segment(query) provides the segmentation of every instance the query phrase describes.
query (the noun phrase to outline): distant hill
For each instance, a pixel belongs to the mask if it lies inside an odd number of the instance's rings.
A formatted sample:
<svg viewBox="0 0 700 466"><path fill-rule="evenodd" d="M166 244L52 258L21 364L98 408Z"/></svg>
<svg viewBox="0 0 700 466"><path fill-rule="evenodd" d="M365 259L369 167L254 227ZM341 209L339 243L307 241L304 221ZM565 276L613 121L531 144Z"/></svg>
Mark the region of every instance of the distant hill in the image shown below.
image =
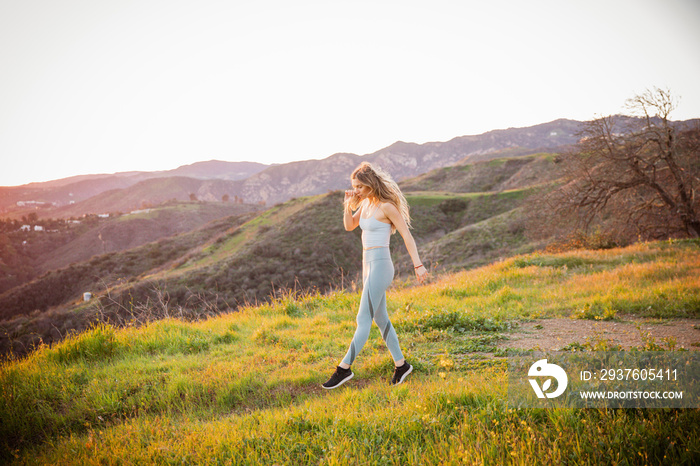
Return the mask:
<svg viewBox="0 0 700 466"><path fill-rule="evenodd" d="M82 219L77 224L54 221L50 224L37 220L36 224L46 226L45 231L0 231L0 293L22 284L46 272L89 260L93 256L122 251L178 234L194 230L214 220L259 210L259 206L219 202L214 203L192 202L169 202L164 204L132 214L106 218L91 217Z"/></svg>
<svg viewBox="0 0 700 466"><path fill-rule="evenodd" d="M38 268L44 272L87 260L96 255L122 251L130 249L168 237L195 230L217 219L251 213L259 210L258 206L248 204L183 202L169 202L151 209L112 218L88 230L72 241L46 255Z"/></svg>
<svg viewBox="0 0 700 466"><path fill-rule="evenodd" d="M235 228L255 217L256 213L245 213L215 220L196 230L165 238L124 251L96 255L85 261L74 263L69 266L53 270L30 282L0 294L0 321L15 316L25 316L31 313L28 309L43 311L52 308L57 308L61 312L66 311L73 323L62 330L68 331L76 325L85 323L85 317L72 311L72 307L79 302L84 291L100 292L125 282L136 283L147 274L156 270L163 266L188 254L193 248L197 250L227 231ZM56 323L53 315L48 322Z"/></svg>
<svg viewBox="0 0 700 466"><path fill-rule="evenodd" d="M202 179L239 180L243 180L263 170L270 166L255 162L230 162L214 160L209 161L197 162L189 165L185 165L172 170L153 173L163 177L180 176Z"/></svg>
<svg viewBox="0 0 700 466"><path fill-rule="evenodd" d="M77 217L86 214L95 214L117 212L127 213L133 210L142 209L168 201L182 201L197 200L209 202L221 202L226 195L234 203L237 186L233 181L213 179L207 180L184 177L166 177L144 180L125 188L106 191L78 203L57 208L51 211L52 216L64 218Z"/></svg>
<svg viewBox="0 0 700 466"><path fill-rule="evenodd" d="M54 207L63 207L78 203L110 190L122 190L151 179L178 177L182 183L185 178L204 180L220 180L224 181L243 180L269 166L253 162L227 162L212 160L183 166L173 170L149 172L127 172L110 175L84 175L46 182L35 183L14 187L0 187L0 215L19 217L35 210L42 217L66 216L66 212L79 216L89 212L84 212L77 208L55 211ZM145 193L141 186L140 195L144 201L156 204L166 199L153 192ZM16 204L20 202L32 202L47 203L37 211L35 206L24 208ZM100 205L100 212L115 212L122 209L117 206L113 207ZM157 190L160 186L155 182L152 187ZM186 185L181 189L189 189Z"/></svg>

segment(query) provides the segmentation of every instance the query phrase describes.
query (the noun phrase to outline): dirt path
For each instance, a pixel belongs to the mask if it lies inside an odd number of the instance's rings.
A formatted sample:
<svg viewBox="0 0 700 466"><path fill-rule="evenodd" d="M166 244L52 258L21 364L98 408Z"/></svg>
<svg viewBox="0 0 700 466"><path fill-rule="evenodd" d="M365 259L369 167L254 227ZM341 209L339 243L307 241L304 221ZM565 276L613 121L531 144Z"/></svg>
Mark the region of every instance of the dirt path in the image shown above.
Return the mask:
<svg viewBox="0 0 700 466"><path fill-rule="evenodd" d="M644 347L647 342L652 342L664 349L669 349L669 344L675 344L675 349L683 348L695 351L700 350L700 319L651 319L628 315L620 317L621 321L599 321L564 318L543 319L523 324L498 346L502 348L559 350L570 345L595 345L602 341L607 341L608 348L617 344L626 349L633 347Z"/></svg>

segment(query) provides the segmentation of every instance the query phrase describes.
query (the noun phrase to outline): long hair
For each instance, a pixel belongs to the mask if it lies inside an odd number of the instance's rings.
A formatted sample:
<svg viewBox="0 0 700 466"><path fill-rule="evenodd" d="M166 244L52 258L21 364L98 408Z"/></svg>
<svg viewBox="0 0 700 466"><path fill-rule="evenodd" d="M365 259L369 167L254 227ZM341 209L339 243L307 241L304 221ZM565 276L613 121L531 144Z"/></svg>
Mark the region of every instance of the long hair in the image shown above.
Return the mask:
<svg viewBox="0 0 700 466"><path fill-rule="evenodd" d="M351 180L356 180L369 187L371 191L368 197L371 202L388 202L394 205L401 214L409 228L411 228L411 222L408 204L397 183L393 180L389 174L377 167L373 167L369 162L362 162L353 172L351 176ZM350 207L354 210L360 206L358 201L351 198L348 202ZM396 227L392 224L392 234L396 232Z"/></svg>

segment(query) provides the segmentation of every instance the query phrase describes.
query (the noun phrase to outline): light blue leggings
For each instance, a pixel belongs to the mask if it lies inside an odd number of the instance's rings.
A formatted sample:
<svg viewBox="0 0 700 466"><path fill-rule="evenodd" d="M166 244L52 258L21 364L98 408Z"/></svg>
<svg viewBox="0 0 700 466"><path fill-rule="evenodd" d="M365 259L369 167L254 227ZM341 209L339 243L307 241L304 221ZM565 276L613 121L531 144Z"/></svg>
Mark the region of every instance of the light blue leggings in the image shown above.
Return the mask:
<svg viewBox="0 0 700 466"><path fill-rule="evenodd" d="M389 248L384 247L365 250L363 254L363 287L357 319L357 328L347 353L342 362L351 365L369 337L370 330L373 320L377 325L394 361L400 361L403 357L396 332L389 319L386 304L386 290L393 280L394 269L390 254Z"/></svg>

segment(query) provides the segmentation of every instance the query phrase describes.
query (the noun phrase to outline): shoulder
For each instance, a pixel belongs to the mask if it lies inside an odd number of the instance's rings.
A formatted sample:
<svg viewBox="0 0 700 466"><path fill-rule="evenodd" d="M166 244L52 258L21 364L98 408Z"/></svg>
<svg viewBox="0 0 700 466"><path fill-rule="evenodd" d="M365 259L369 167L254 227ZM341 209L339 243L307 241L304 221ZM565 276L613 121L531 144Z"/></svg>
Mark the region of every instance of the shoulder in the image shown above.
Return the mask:
<svg viewBox="0 0 700 466"><path fill-rule="evenodd" d="M379 207L385 215L389 218L390 218L396 215L400 215L399 211L395 205L393 203L389 202L383 202L379 204Z"/></svg>

